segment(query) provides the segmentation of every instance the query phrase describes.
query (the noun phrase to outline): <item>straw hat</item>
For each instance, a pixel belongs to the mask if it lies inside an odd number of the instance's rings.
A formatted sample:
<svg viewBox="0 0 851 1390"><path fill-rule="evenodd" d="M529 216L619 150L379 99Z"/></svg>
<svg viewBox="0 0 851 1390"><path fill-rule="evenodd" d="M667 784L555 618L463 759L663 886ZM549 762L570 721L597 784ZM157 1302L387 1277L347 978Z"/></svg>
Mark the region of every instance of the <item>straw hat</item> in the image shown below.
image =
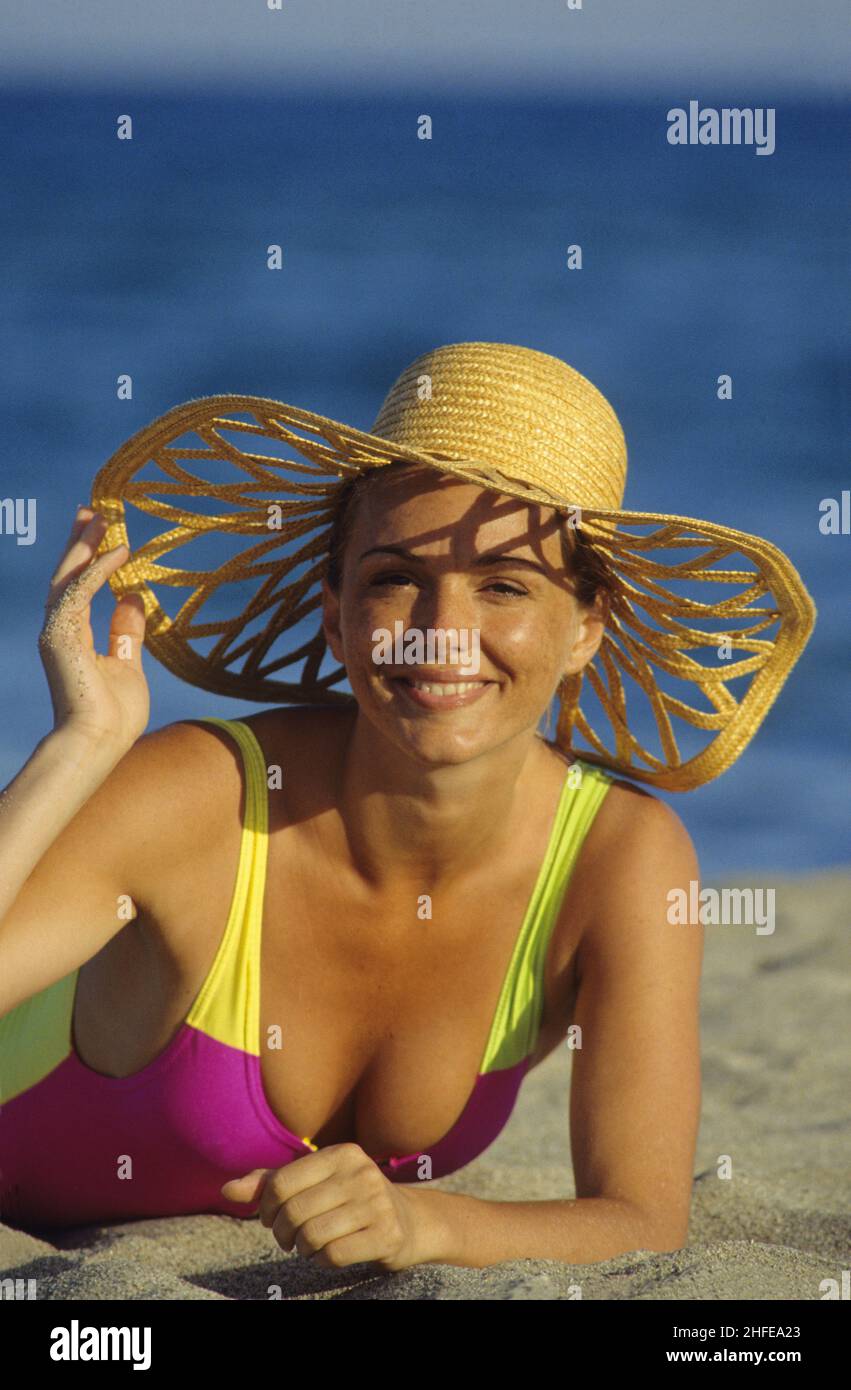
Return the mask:
<svg viewBox="0 0 851 1390"><path fill-rule="evenodd" d="M137 432L114 453L94 480L91 503L109 522L100 550L127 543L132 555L109 579L115 595L138 591L146 604L148 649L164 666L189 683L226 696L267 703L350 704L354 697L334 688L346 677L342 666L320 673L327 651L319 617L308 640L297 640L293 629L319 607L336 495L343 479L399 459L437 469L491 490L561 510L579 507L581 531L604 556L615 585L601 649L583 673L559 687L556 742L582 758L667 790L689 790L717 776L740 755L771 706L812 630L815 607L792 563L774 544L722 525L674 515L621 511L626 475L626 445L619 421L605 398L586 378L560 359L537 350L501 343L473 342L446 345L417 357L393 382L370 432L274 400L245 395L218 395L186 401ZM126 528L127 503L159 520L163 530L134 549ZM180 561L212 534L221 544L214 568L181 568ZM191 591L174 617L165 613L159 598L172 587ZM221 560L224 533L249 539L234 556ZM677 733L701 744L683 758ZM165 554L178 550L178 566L162 562ZM289 666L296 679L280 680L276 674ZM746 686L735 694L728 687L743 678ZM236 586L250 589L241 601Z"/></svg>

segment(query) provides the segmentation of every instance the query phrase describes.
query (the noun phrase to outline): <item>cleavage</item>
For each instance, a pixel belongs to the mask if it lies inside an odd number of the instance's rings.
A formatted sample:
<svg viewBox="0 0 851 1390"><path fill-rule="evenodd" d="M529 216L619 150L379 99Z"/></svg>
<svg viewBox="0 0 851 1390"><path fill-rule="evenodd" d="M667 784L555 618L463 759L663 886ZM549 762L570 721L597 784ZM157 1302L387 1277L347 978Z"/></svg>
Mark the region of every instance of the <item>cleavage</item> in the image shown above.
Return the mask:
<svg viewBox="0 0 851 1390"><path fill-rule="evenodd" d="M356 1141L367 1151L401 1155L435 1145L459 1120L474 1088L499 995L520 926L523 904L508 922L504 896L484 906L482 920L490 923L490 935L482 929L473 936L464 930L465 904L431 922L417 919L415 900L407 922L401 905L392 907L393 928L375 932L376 907L349 908L343 919L330 898L308 907L290 894L290 911L284 920L282 896L267 892L261 950L260 1023L261 1075L268 1105L285 1129L316 1144ZM267 1046L267 1037L276 1042L278 1029L281 1048Z"/></svg>

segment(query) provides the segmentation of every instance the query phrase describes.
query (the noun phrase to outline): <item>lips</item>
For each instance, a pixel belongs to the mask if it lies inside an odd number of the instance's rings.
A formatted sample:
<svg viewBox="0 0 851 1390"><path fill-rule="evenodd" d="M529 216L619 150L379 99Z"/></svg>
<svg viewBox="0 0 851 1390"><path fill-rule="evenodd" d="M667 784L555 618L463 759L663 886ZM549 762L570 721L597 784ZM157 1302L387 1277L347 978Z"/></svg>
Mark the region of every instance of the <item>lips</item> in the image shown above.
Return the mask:
<svg viewBox="0 0 851 1390"><path fill-rule="evenodd" d="M459 682L430 682L413 679L406 681L412 688L439 696L450 696L458 694L465 694L476 688L483 686L487 682L470 680Z"/></svg>
<svg viewBox="0 0 851 1390"><path fill-rule="evenodd" d="M477 679L457 680L415 678L411 677L387 677L388 682L396 689L405 700L419 708L433 710L448 710L463 707L475 703L484 696L495 683L491 681Z"/></svg>

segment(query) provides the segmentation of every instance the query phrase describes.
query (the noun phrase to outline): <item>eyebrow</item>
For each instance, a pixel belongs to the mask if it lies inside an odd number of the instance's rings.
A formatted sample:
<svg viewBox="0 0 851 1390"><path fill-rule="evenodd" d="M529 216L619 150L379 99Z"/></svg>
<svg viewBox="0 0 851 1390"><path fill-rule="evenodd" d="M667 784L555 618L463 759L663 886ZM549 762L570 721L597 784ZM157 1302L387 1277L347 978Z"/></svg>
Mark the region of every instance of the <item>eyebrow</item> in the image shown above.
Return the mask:
<svg viewBox="0 0 851 1390"><path fill-rule="evenodd" d="M545 575L551 573L542 565L529 559L506 552L490 551L476 556L472 562L473 568L491 568L504 564L528 568ZM421 564L426 562L426 557L418 556L403 547L393 545L373 547L363 552L359 558L360 562L371 555L380 554L393 555L408 561Z"/></svg>

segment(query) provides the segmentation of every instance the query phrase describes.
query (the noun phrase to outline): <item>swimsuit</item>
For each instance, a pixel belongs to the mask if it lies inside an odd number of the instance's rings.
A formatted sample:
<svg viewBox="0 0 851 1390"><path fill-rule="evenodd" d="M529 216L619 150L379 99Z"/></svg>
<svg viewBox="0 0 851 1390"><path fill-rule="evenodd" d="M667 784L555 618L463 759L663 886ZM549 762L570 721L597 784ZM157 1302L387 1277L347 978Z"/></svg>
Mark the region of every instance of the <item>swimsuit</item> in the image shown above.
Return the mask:
<svg viewBox="0 0 851 1390"><path fill-rule="evenodd" d="M317 1148L308 1136L292 1134L270 1110L260 1073L260 945L268 843L267 768L252 728L238 720L208 719L234 737L245 761L246 796L237 875L227 923L211 968L183 1024L166 1047L143 1069L120 1079L97 1073L80 1061L73 1046L72 1019L78 969L0 1017L0 1222L48 1228L126 1219L206 1212L252 1217L257 1205L228 1202L218 1191L224 1182L258 1168L277 1168ZM569 771L563 786L546 853L513 950L474 1087L460 1117L445 1136L427 1150L432 1168L418 1164L421 1154L371 1155L388 1179L399 1182L442 1177L468 1164L489 1146L507 1123L535 1048L542 1014L546 951L567 883L582 844L612 779L589 764L579 763L581 779Z"/></svg>

